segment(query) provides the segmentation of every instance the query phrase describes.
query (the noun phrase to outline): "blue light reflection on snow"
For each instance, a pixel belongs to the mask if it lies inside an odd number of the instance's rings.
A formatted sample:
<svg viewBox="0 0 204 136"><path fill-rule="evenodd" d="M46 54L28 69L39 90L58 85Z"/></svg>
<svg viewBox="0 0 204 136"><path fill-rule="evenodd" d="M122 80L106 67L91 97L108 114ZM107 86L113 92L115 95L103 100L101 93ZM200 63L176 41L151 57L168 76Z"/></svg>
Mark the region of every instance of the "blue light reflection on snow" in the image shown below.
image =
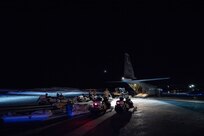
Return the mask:
<svg viewBox="0 0 204 136"><path fill-rule="evenodd" d="M34 91L36 92L32 91L26 91L20 92L16 91L8 92L8 94L17 95L31 95L36 96L45 95L47 93L49 97L50 96L55 97L57 96L57 93L61 94L67 97L78 96L84 94L84 95L88 95L89 93L88 91L84 92L86 91L76 91L72 90L74 91L68 91L70 92L66 91L68 92L62 91L50 92L40 92L40 91L38 92ZM103 92L97 92L98 95L103 95Z"/></svg>
<svg viewBox="0 0 204 136"><path fill-rule="evenodd" d="M47 115L43 115L31 116L27 115L29 116L18 116L8 117L4 117L2 118L5 123L11 123L26 122L39 121L43 121L48 119L48 116Z"/></svg>
<svg viewBox="0 0 204 136"><path fill-rule="evenodd" d="M11 103L26 102L31 102L31 101L35 102L39 97L40 96L20 96L6 95L0 95L0 105L2 105L6 103Z"/></svg>
<svg viewBox="0 0 204 136"><path fill-rule="evenodd" d="M44 95L45 95L47 92L48 96L55 97L57 96L57 93L61 94L66 97L75 97L84 94L84 95L88 95L90 93L87 91L74 90L70 90L68 91L55 91L51 92L41 91L11 91L6 94L8 95L2 94L4 95L0 95L0 106L7 106L22 105L37 104L37 102L39 98L39 96ZM103 92L97 92L97 95L103 95Z"/></svg>
<svg viewBox="0 0 204 136"><path fill-rule="evenodd" d="M77 95L76 96L83 94L88 94L88 92L78 91L79 92L74 91L64 92L57 91L57 92L35 92L29 91L21 92L17 92L11 91L13 92L8 92L8 94L21 95L37 95L35 96L45 95L47 93L49 97L50 96L54 97L58 94L56 93L60 93L61 95L61 93L65 96L70 96L75 95L73 96Z"/></svg>

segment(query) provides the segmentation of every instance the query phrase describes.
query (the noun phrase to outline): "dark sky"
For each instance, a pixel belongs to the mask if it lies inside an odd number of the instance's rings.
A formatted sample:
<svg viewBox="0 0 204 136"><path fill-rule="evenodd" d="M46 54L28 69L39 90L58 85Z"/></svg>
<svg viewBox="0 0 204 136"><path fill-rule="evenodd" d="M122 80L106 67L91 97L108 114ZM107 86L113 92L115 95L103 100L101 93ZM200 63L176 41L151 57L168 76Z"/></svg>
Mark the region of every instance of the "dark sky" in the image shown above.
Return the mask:
<svg viewBox="0 0 204 136"><path fill-rule="evenodd" d="M42 3L27 1L21 1L13 3L4 1L1 5L1 35L0 88L33 88L38 87L61 86L73 87L82 86L87 86L107 80L119 80L123 73L123 58L125 52L129 53L134 67L136 78L171 77L175 83L195 83L202 87L203 75L203 49L201 48L203 44L204 21L203 19L204 3L200 1L196 2L188 0L181 0L157 2L155 1L137 0L132 3L122 0L103 1L85 0L71 0L67 1L61 0L53 0L48 2ZM108 72L106 74L102 73L105 68Z"/></svg>

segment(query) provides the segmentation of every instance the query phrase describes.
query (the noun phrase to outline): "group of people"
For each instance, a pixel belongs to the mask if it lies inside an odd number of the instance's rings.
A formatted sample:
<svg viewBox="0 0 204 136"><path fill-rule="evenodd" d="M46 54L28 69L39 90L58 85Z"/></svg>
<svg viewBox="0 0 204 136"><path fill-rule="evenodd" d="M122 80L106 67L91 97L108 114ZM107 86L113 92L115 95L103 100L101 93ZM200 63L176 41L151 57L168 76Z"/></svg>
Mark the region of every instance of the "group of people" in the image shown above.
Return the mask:
<svg viewBox="0 0 204 136"><path fill-rule="evenodd" d="M90 100L88 97L83 94L77 97L77 102L85 102Z"/></svg>
<svg viewBox="0 0 204 136"><path fill-rule="evenodd" d="M44 94L46 95L42 95L40 96L38 102L39 100L39 104L51 104L62 101L66 99L63 95L62 93L58 93L57 92L56 97L52 97L47 94L49 93Z"/></svg>

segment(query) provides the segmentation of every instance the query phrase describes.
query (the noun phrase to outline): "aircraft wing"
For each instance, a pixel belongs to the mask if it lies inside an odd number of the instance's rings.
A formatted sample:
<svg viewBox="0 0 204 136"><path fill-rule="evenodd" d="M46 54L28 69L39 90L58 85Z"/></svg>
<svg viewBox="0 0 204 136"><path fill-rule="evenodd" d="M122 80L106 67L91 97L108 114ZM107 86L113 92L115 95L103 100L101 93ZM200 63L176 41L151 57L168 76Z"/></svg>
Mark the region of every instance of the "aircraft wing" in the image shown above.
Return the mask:
<svg viewBox="0 0 204 136"><path fill-rule="evenodd" d="M129 79L125 80L127 79L120 81L109 81L109 83L132 83L132 84L140 82L146 82L151 81L164 80L171 79L168 77L164 77L166 78L157 78L147 79L143 79L133 80Z"/></svg>
<svg viewBox="0 0 204 136"><path fill-rule="evenodd" d="M126 82L128 83L133 83L144 82L151 81L164 80L171 79L168 77L164 78L158 78L146 79L132 80Z"/></svg>

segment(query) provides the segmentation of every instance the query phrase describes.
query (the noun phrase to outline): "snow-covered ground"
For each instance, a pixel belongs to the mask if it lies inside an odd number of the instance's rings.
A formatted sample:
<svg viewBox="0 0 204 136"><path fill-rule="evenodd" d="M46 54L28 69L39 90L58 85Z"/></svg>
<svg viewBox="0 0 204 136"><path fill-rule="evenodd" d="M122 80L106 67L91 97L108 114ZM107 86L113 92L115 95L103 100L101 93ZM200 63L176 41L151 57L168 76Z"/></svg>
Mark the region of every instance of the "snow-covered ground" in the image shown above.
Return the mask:
<svg viewBox="0 0 204 136"><path fill-rule="evenodd" d="M37 104L37 100L39 99L39 96L34 96L18 95L0 95L0 106L10 106L25 105L32 105Z"/></svg>
<svg viewBox="0 0 204 136"><path fill-rule="evenodd" d="M103 135L110 136L114 135L127 136L204 136L204 102L193 102L174 100L151 99L133 98L132 100L138 108L136 112L130 114L120 115L116 114L109 119L104 122L99 126L95 128L90 132L86 135L93 136L105 136Z"/></svg>
<svg viewBox="0 0 204 136"><path fill-rule="evenodd" d="M137 136L203 136L204 132L204 101L190 101L186 100L172 99L144 98L132 98L134 105L138 107L136 112L127 112L124 114L117 114L114 110L96 118L92 118L88 116L78 120L78 122L71 122L75 125L80 122L86 122L85 124L81 125L76 129L67 130L70 126L70 121L59 123L61 122L57 122L56 125L50 124L50 128L46 126L42 133L40 130L38 131L39 135L44 134L53 136L59 134L65 136L72 134L76 136L76 133L79 136ZM112 104L114 106L117 99L113 99ZM37 135L32 130L33 135Z"/></svg>

